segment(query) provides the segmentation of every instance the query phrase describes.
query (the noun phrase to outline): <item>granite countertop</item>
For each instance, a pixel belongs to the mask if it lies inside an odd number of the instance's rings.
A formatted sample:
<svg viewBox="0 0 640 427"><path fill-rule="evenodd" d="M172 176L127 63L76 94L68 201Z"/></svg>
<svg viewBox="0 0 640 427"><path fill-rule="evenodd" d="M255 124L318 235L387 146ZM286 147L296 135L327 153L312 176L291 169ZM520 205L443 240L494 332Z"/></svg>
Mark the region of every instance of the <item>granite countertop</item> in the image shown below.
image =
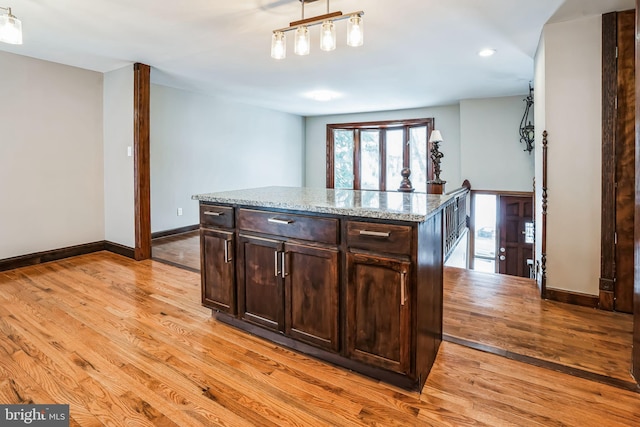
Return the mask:
<svg viewBox="0 0 640 427"><path fill-rule="evenodd" d="M220 203L244 206L260 207L348 216L416 222L423 222L436 212L450 199L450 195L438 195L422 193L382 192L376 191L294 187L279 187L273 186L258 188L193 195L192 199L203 202Z"/></svg>

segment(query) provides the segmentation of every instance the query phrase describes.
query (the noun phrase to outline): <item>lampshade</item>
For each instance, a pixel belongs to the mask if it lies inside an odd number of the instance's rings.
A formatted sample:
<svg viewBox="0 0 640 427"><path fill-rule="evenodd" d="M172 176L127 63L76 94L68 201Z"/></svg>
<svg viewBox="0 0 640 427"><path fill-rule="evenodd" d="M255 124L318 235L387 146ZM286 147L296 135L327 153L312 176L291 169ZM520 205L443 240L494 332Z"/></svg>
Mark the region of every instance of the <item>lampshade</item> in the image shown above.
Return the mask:
<svg viewBox="0 0 640 427"><path fill-rule="evenodd" d="M308 55L310 52L310 36L308 28L305 26L299 26L295 33L294 53L298 55Z"/></svg>
<svg viewBox="0 0 640 427"><path fill-rule="evenodd" d="M433 130L431 133L430 137L429 142L442 142L443 140L441 133L439 130Z"/></svg>
<svg viewBox="0 0 640 427"><path fill-rule="evenodd" d="M354 15L349 18L347 28L347 43L349 46L356 47L363 45L363 22L361 16L357 15Z"/></svg>
<svg viewBox="0 0 640 427"><path fill-rule="evenodd" d="M284 33L278 31L273 33L272 39L271 50L271 57L275 59L284 59L286 56L286 38Z"/></svg>
<svg viewBox="0 0 640 427"><path fill-rule="evenodd" d="M322 24L321 28L320 45L320 49L324 51L330 51L335 50L336 46L336 33L335 26L333 21L327 21Z"/></svg>
<svg viewBox="0 0 640 427"><path fill-rule="evenodd" d="M11 14L11 8L4 8L0 7L0 9L4 9L7 10L7 14L0 15L0 42L3 42L11 44L22 44L22 30L21 21Z"/></svg>

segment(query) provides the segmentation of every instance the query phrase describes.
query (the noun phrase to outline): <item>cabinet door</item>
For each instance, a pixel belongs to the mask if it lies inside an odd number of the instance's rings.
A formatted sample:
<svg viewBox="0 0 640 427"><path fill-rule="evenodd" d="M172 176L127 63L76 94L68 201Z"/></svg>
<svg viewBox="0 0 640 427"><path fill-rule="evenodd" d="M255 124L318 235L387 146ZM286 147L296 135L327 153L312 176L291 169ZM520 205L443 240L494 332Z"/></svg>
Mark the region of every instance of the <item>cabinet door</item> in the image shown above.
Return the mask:
<svg viewBox="0 0 640 427"><path fill-rule="evenodd" d="M339 290L338 253L337 249L327 249L294 244L286 244L284 268L285 280L285 292L286 334L296 339L333 351L339 351L338 330L338 294Z"/></svg>
<svg viewBox="0 0 640 427"><path fill-rule="evenodd" d="M411 337L410 331L411 295L412 289L410 281L410 262L399 259L348 253L347 258L348 281L347 290L347 350L349 357L379 367L406 374L410 373Z"/></svg>
<svg viewBox="0 0 640 427"><path fill-rule="evenodd" d="M233 314L236 312L235 295L235 270L233 258L234 236L232 232L217 230L201 229L200 233L201 237L202 304L213 309Z"/></svg>
<svg viewBox="0 0 640 427"><path fill-rule="evenodd" d="M240 314L243 319L277 331L284 331L284 307L283 284L281 269L283 243L279 241L244 235L239 236L239 263L238 276L239 308Z"/></svg>

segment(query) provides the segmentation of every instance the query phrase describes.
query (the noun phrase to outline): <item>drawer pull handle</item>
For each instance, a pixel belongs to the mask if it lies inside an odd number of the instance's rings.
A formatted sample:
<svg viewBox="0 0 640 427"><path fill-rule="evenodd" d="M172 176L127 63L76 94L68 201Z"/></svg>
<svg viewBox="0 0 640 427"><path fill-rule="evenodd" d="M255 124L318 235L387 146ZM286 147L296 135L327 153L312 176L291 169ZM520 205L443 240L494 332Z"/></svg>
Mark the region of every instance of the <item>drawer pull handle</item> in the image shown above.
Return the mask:
<svg viewBox="0 0 640 427"><path fill-rule="evenodd" d="M380 232L365 230L361 230L360 229L359 234L364 236L383 237L390 237L390 232Z"/></svg>
<svg viewBox="0 0 640 427"><path fill-rule="evenodd" d="M401 289L401 305L404 306L406 301L406 271L402 271L404 272L401 272L401 285L400 283Z"/></svg>
<svg viewBox="0 0 640 427"><path fill-rule="evenodd" d="M269 218L267 221L270 223L280 224L289 225L287 224L291 224L295 221L287 219L286 220L275 218Z"/></svg>
<svg viewBox="0 0 640 427"><path fill-rule="evenodd" d="M211 216L221 216L225 214L221 212L208 211L204 211L204 215Z"/></svg>

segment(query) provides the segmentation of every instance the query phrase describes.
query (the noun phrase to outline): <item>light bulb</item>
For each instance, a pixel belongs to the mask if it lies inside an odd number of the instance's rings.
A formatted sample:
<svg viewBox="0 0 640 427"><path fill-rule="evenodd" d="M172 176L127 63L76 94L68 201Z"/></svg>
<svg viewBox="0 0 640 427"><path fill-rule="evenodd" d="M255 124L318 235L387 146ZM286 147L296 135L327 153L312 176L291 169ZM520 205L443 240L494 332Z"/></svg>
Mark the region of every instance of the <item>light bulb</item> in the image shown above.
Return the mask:
<svg viewBox="0 0 640 427"><path fill-rule="evenodd" d="M286 56L286 40L284 32L277 31L273 33L272 39L271 50L271 57L275 59L284 59Z"/></svg>
<svg viewBox="0 0 640 427"><path fill-rule="evenodd" d="M0 15L0 41L5 42L11 44L22 44L22 32L21 21L14 16L10 14L4 15Z"/></svg>
<svg viewBox="0 0 640 427"><path fill-rule="evenodd" d="M347 43L349 46L356 47L363 45L363 24L362 19L359 15L354 15L349 18L348 22L347 35Z"/></svg>
<svg viewBox="0 0 640 427"><path fill-rule="evenodd" d="M298 55L308 55L310 52L310 36L308 28L306 26L302 26L297 28L295 34L294 53Z"/></svg>
<svg viewBox="0 0 640 427"><path fill-rule="evenodd" d="M336 46L336 35L335 26L332 21L325 21L321 26L320 49L324 51L330 51L335 50Z"/></svg>

